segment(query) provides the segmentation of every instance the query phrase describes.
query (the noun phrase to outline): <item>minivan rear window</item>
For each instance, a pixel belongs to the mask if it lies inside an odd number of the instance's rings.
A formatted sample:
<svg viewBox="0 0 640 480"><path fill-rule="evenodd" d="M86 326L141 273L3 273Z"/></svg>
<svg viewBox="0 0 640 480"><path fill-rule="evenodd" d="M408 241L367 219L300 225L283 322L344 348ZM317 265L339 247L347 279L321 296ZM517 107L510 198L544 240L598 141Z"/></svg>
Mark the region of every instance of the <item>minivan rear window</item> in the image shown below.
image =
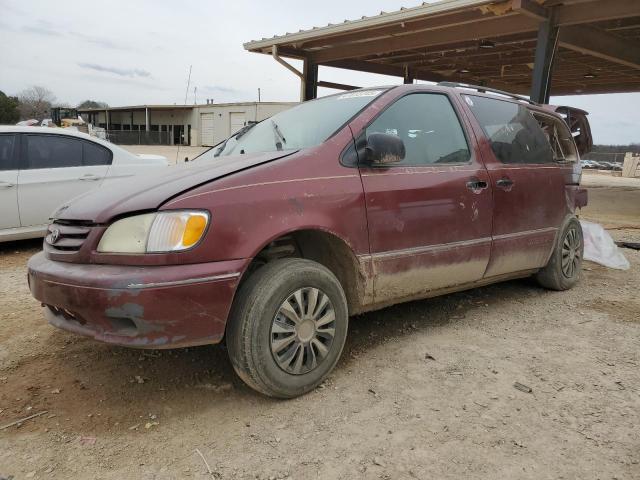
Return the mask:
<svg viewBox="0 0 640 480"><path fill-rule="evenodd" d="M465 100L482 128L491 145L493 151L497 159L504 164L539 164L552 163L555 158L549 142L537 121L526 106L521 104L503 100L471 95L465 95Z"/></svg>

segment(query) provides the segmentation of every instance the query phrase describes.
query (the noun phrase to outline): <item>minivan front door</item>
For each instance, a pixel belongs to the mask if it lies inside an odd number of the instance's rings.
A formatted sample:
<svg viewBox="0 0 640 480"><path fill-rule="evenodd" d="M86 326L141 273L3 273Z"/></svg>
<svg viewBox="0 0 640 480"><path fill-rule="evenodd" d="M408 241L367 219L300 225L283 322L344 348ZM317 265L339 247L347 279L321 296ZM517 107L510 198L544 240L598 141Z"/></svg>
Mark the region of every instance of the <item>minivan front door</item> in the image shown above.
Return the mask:
<svg viewBox="0 0 640 480"><path fill-rule="evenodd" d="M17 197L18 172L16 154L18 147L18 137L14 134L0 134L0 229L16 228L20 226L19 212L18 208Z"/></svg>
<svg viewBox="0 0 640 480"><path fill-rule="evenodd" d="M396 135L405 142L406 156L400 163L382 166L361 165L360 169L365 195L371 256L375 278L375 303L382 303L405 298L425 296L428 292L480 280L486 268L490 256L492 208L491 189L487 172L472 148L449 97L440 93L413 93L402 97L381 113L366 129L364 134L381 133Z"/></svg>

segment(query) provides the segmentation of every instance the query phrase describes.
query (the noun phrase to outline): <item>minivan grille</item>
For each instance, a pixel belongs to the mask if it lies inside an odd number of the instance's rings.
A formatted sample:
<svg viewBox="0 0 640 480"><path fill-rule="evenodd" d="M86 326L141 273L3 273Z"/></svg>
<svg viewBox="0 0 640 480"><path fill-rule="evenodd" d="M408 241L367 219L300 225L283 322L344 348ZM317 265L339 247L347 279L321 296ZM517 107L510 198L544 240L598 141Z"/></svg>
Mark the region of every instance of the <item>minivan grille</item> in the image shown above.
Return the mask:
<svg viewBox="0 0 640 480"><path fill-rule="evenodd" d="M81 248L92 228L83 223L78 224L69 222L70 223L59 221L49 225L45 239L46 244L53 250L75 252Z"/></svg>

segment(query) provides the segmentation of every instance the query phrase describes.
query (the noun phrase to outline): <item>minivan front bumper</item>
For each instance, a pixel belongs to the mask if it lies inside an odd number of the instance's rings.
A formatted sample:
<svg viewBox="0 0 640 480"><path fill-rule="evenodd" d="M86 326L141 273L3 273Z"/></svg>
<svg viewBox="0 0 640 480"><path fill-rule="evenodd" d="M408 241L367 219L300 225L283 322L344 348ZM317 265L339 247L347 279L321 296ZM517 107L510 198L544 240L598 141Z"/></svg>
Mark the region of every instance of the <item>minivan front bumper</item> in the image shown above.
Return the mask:
<svg viewBox="0 0 640 480"><path fill-rule="evenodd" d="M41 251L28 261L28 279L32 295L45 306L45 317L54 326L107 343L138 348L170 348L217 343L223 338L228 314L241 274L250 260L246 259L186 265L156 266L130 266L91 264L77 264L48 260Z"/></svg>

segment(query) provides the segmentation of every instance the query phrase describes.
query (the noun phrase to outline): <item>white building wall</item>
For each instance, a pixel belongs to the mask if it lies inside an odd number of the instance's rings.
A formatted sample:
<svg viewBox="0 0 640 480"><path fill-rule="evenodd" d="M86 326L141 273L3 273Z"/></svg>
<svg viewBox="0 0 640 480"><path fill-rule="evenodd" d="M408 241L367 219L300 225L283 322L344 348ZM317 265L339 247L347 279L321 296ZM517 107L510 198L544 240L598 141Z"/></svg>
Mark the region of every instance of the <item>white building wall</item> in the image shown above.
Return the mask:
<svg viewBox="0 0 640 480"><path fill-rule="evenodd" d="M199 106L194 108L194 116L198 117L193 121L197 122L197 129L200 133L200 124L201 114L213 114L214 118L214 139L213 144L217 144L227 138L231 133L231 113L243 113L245 117L245 122L254 121L261 121L277 113L285 110L297 104L292 102L275 102L263 103L251 102L249 103L223 104ZM196 147L202 145L202 137L198 134ZM196 137L192 128L192 144Z"/></svg>
<svg viewBox="0 0 640 480"><path fill-rule="evenodd" d="M172 125L184 125L185 137L188 133L188 127L191 126L191 146L202 146L201 129L201 113L213 114L213 144L217 144L227 138L231 133L231 113L243 113L245 122L262 120L298 104L294 102L247 102L245 103L220 104L189 106L184 109L163 109L159 107L149 107L149 125L159 125L163 131L172 131ZM124 110L112 110L110 114L110 130L115 125L132 125L135 131L139 125L144 130L145 122L145 110L130 111ZM97 114L96 125L106 124L106 113L102 111Z"/></svg>

